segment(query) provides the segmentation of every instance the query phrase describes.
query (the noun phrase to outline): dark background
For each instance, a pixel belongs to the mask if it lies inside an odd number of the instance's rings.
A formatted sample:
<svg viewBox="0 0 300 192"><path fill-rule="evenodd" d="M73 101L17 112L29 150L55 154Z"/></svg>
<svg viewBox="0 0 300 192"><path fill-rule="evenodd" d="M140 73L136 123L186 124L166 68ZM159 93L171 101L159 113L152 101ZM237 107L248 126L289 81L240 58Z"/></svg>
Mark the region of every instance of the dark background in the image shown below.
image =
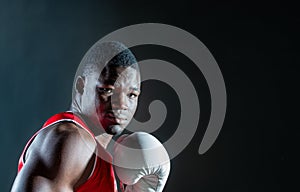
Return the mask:
<svg viewBox="0 0 300 192"><path fill-rule="evenodd" d="M236 1L161 1L157 2L151 1L106 2L102 1L30 0L0 0L0 61L1 77L0 121L1 135L0 144L1 156L0 191L9 191L16 173L18 158L26 142L49 116L61 111L67 110L71 101L71 90L74 74L81 59L90 46L105 35L115 30L129 25L148 22L174 25L193 34L205 44L214 56L224 76L228 97L228 107L224 125L214 145L203 155L198 155L198 149L209 119L210 105L210 97L205 80L199 71L193 69L193 64L186 58L173 50L156 46L142 46L133 48L139 59L153 58L164 59L182 67L192 80L200 96L201 111L202 117L196 134L186 149L172 161L172 170L165 191L203 191L207 192L228 191L281 191L283 185L287 186L283 179L287 175L283 166L289 162L288 156L282 149L282 140L285 136L282 130L280 98L281 77L289 68L297 51L297 42L291 36L300 32L294 26L299 25L299 18L296 14L296 8L274 1L269 3ZM147 107L147 102L159 98L165 102L173 117L168 117L162 128L154 134L163 141L172 135L172 123L176 125L176 121L170 121L179 118L178 99L171 88L161 82L147 81L143 86L152 90L152 94L147 97L147 91L143 93L141 104L136 116L141 120L147 120L148 114L143 112ZM184 67L181 63L188 63Z"/></svg>

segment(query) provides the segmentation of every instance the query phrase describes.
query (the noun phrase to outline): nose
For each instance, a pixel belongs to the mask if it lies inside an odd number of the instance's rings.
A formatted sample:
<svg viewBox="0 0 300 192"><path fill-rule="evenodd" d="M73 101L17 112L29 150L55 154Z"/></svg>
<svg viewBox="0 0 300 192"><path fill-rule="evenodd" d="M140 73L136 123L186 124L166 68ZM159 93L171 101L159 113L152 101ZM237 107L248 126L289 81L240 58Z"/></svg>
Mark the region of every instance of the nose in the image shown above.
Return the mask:
<svg viewBox="0 0 300 192"><path fill-rule="evenodd" d="M118 94L114 94L112 97L111 103L112 105L112 109L117 110L127 110L128 108L128 97L127 99L126 94L122 93Z"/></svg>

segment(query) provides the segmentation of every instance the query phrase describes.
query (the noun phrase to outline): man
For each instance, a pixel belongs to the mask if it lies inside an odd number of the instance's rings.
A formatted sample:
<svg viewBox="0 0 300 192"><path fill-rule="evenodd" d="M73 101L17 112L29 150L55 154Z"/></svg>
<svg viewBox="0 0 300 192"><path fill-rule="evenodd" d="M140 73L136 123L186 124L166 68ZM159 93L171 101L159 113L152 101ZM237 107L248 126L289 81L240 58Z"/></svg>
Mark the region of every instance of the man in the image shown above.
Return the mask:
<svg viewBox="0 0 300 192"><path fill-rule="evenodd" d="M13 185L12 191L61 191L65 192L72 191L95 191L114 192L118 190L112 163L112 155L105 150L112 139L113 135L119 135L129 123L135 113L140 93L140 74L137 62L133 54L123 44L116 42L108 42L102 43L98 42L86 53L79 66L74 79L71 111L53 115L31 139L25 147L20 159L18 173ZM128 136L123 136L119 143L129 143L128 146L138 148L142 151L137 155L142 157L137 163L143 165L139 167L122 167L130 157L126 155L126 151L117 146L117 150L114 161L119 163L116 167L117 173L127 186L125 191L162 191L169 173L168 155L163 147L157 161L154 154L145 155L147 148L152 147L159 143L154 137L144 133L135 133ZM147 167L147 163L154 160L158 162L158 166ZM121 183L119 188L124 189ZM155 175L154 179L149 177Z"/></svg>

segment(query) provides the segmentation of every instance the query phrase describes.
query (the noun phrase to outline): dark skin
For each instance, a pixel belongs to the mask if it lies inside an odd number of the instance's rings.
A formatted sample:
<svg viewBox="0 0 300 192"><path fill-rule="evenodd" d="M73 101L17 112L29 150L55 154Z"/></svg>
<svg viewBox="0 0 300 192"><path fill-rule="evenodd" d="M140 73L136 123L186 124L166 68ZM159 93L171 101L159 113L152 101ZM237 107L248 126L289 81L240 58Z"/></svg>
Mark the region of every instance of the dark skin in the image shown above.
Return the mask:
<svg viewBox="0 0 300 192"><path fill-rule="evenodd" d="M83 117L87 118L89 126L94 133L96 137L94 138L85 130L73 123L66 122L58 123L42 130L33 141L26 152L24 166L17 176L12 187L12 191L44 191L71 192L86 181L90 175L92 171L95 159L95 151L97 146L97 142L105 149L114 134L119 134L128 124L132 118L137 106L138 96L140 93L140 79L139 72L135 69L131 67L115 67L109 69L107 73L100 75L100 72L95 72L88 77L81 77L77 78L76 89L76 95L72 105L72 111Z"/></svg>
<svg viewBox="0 0 300 192"><path fill-rule="evenodd" d="M139 84L140 80L136 70L132 68L128 68L128 69L124 71L124 68L120 67L115 70L106 72L106 73L114 75L101 75L96 87L99 100L96 99L96 111L101 124L104 128L107 133L113 134L117 134L119 130L114 130L114 124L121 128L120 132L126 127L132 118L136 110L137 104L137 100L140 93L140 88ZM114 84L113 86L111 81L112 79Z"/></svg>

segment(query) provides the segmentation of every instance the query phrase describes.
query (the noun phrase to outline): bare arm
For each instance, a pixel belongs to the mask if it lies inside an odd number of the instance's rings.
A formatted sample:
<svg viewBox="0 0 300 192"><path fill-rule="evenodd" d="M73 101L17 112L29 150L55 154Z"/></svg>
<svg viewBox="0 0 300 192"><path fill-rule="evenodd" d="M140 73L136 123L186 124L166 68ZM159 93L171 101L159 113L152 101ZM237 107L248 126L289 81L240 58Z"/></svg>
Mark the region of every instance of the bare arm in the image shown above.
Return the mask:
<svg viewBox="0 0 300 192"><path fill-rule="evenodd" d="M40 132L33 142L30 146L26 154L26 161L22 169L17 176L12 187L12 192L30 192L41 191L46 192L50 191L65 192L73 191L76 185L77 185L86 169L87 166L92 157L96 145L92 137L84 130L71 123L64 123L54 127L50 127Z"/></svg>

